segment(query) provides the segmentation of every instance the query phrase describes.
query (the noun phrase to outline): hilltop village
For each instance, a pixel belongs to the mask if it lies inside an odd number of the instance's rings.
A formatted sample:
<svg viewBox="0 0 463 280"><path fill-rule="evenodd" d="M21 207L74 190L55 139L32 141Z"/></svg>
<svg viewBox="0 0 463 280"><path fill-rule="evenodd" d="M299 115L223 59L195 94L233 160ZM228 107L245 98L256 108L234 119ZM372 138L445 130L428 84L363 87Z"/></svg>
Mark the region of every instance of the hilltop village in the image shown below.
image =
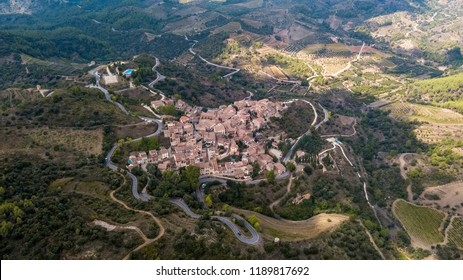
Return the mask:
<svg viewBox="0 0 463 280"><path fill-rule="evenodd" d="M193 107L181 100L164 99L151 102L151 107L156 110L163 106L174 106L178 110L185 113L177 120L165 121L164 136L170 140L170 148L162 147L158 150L152 150L147 153L143 152L132 152L129 158L129 168L150 163L156 164L161 171L194 165L199 167L201 175L210 175L228 177L239 179L250 179L254 169L252 163L257 163L259 167L259 173L266 171L274 171L275 175L282 175L287 168L276 160L281 158L281 152L277 150L277 141L273 141L276 137L264 138L259 132L269 122L271 117L281 117L281 112L286 109L286 105L281 102L272 102L267 99L257 101L245 100L237 101L230 105L206 110L200 107ZM266 143L272 143L269 148Z"/></svg>

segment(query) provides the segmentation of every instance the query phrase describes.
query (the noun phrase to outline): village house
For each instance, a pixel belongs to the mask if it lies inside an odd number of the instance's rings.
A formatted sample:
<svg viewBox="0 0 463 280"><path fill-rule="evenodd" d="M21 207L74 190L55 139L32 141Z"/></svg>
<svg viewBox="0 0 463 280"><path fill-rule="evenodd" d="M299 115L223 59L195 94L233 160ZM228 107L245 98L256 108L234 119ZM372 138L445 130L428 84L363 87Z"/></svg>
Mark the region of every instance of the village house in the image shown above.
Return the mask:
<svg viewBox="0 0 463 280"><path fill-rule="evenodd" d="M152 101L151 103L151 107L157 110L158 108L166 105L166 103L164 101L160 100L155 100L157 101Z"/></svg>
<svg viewBox="0 0 463 280"><path fill-rule="evenodd" d="M286 172L286 167L284 166L280 163L276 163L275 165L274 163L274 171L276 176L281 175Z"/></svg>

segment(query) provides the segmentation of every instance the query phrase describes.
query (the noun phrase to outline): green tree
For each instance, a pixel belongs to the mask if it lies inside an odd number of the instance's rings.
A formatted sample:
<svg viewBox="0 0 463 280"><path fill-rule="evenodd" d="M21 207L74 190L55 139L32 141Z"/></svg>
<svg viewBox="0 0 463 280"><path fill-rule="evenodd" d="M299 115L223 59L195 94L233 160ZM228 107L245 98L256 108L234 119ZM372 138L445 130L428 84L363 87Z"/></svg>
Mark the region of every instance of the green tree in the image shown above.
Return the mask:
<svg viewBox="0 0 463 280"><path fill-rule="evenodd" d="M164 105L166 106L161 106L157 109L161 114L166 115L177 116L181 115L181 112L177 111L177 109L172 105Z"/></svg>
<svg viewBox="0 0 463 280"><path fill-rule="evenodd" d="M195 190L199 188L199 182L200 172L200 168L196 166L190 165L183 170L183 174L186 180L189 184L191 188Z"/></svg>
<svg viewBox="0 0 463 280"><path fill-rule="evenodd" d="M205 196L205 202L206 204L209 208L212 207L213 203L211 194L209 194Z"/></svg>
<svg viewBox="0 0 463 280"><path fill-rule="evenodd" d="M253 179L257 177L259 174L260 170L260 166L258 162L254 162L252 165L253 169L252 173L252 177Z"/></svg>
<svg viewBox="0 0 463 280"><path fill-rule="evenodd" d="M287 165L287 167L290 172L294 172L296 169L296 165L292 162L288 162Z"/></svg>
<svg viewBox="0 0 463 280"><path fill-rule="evenodd" d="M248 216L246 219L257 231L261 231L261 227L259 219L254 215L250 215L252 216Z"/></svg>
<svg viewBox="0 0 463 280"><path fill-rule="evenodd" d="M266 174L266 178L269 184L274 184L276 180L276 176L273 170L269 171Z"/></svg>

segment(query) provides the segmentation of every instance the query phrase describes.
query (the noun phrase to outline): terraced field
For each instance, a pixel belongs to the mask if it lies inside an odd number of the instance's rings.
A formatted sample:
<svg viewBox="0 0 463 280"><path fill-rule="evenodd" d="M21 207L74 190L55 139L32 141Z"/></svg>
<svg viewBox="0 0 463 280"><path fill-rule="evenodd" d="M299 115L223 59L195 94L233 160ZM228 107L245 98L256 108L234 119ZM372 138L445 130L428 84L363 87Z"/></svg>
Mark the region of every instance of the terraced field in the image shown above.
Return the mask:
<svg viewBox="0 0 463 280"><path fill-rule="evenodd" d="M445 124L463 124L463 115L460 114L448 109L427 105L416 104L408 103L398 102L386 106L382 109L391 111L391 116L397 119L408 120L415 120L432 123Z"/></svg>
<svg viewBox="0 0 463 280"><path fill-rule="evenodd" d="M352 53L346 45L342 44L313 44L308 46L303 50L303 51L310 54L314 54L320 56L348 56L352 55Z"/></svg>
<svg viewBox="0 0 463 280"><path fill-rule="evenodd" d="M42 60L26 55L22 54L21 57L23 64L35 64L52 69L56 70L56 72L61 73L68 75L76 74L80 74L81 72L86 66L87 65L83 64L74 63L63 60L58 59Z"/></svg>
<svg viewBox="0 0 463 280"><path fill-rule="evenodd" d="M398 102L381 107L381 110L390 111L390 116L398 120L417 121L423 122L423 124L419 125L414 131L418 139L427 143L435 143L449 138L459 139L463 139L463 115L460 114L448 109L427 105Z"/></svg>
<svg viewBox="0 0 463 280"><path fill-rule="evenodd" d="M449 228L447 232L447 236L449 244L453 244L459 248L463 250L463 217L454 217L452 220L451 226Z"/></svg>
<svg viewBox="0 0 463 280"><path fill-rule="evenodd" d="M395 216L401 223L411 238L413 246L424 248L428 248L432 245L444 241L444 236L439 230L443 221L445 214L437 210L412 204L400 199L395 201L393 205L393 212Z"/></svg>

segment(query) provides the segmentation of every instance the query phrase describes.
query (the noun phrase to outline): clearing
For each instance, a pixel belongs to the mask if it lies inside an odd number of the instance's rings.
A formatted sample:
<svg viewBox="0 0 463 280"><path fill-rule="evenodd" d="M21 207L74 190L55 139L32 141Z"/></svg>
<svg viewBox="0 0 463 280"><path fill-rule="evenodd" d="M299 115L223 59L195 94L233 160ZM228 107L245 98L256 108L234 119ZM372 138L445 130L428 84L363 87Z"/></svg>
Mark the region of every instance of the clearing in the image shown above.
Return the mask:
<svg viewBox="0 0 463 280"><path fill-rule="evenodd" d="M0 142L0 154L12 154L22 152L29 154L36 154L40 155L49 152L53 154L58 152L65 153L73 152L88 155L99 155L102 151L103 133L101 128L89 130L69 128L54 128L43 127L39 128L7 128L0 130L3 141Z"/></svg>
<svg viewBox="0 0 463 280"><path fill-rule="evenodd" d="M450 210L451 209L455 211L455 213L463 214L462 203L463 205L463 182L453 182L445 185L427 188L420 196L419 200L420 204L432 207L438 207Z"/></svg>

